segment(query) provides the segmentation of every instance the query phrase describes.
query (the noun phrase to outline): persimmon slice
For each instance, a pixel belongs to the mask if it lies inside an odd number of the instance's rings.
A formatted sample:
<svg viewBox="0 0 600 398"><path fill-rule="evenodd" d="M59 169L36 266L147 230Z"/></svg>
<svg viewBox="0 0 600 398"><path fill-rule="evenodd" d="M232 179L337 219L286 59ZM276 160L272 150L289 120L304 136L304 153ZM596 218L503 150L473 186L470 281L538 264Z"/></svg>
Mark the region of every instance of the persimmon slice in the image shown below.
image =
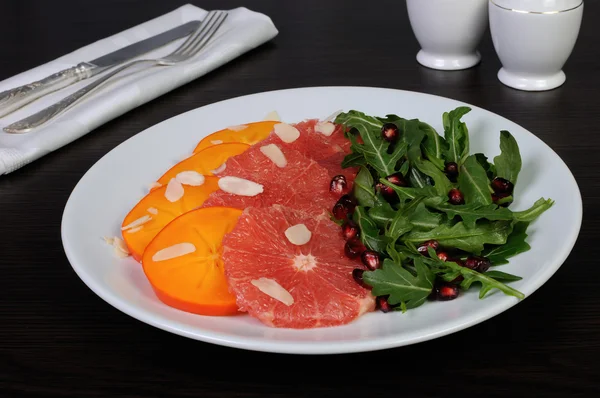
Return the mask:
<svg viewBox="0 0 600 398"><path fill-rule="evenodd" d="M186 212L201 206L211 193L218 190L218 178L213 176L206 176L203 184L199 186L183 185L184 195L177 201L171 202L165 197L166 185L152 191L142 198L130 211L122 222L122 232L123 238L133 258L140 262L146 247L161 229L178 216Z"/></svg>
<svg viewBox="0 0 600 398"><path fill-rule="evenodd" d="M194 152L198 152L208 147L233 142L244 143L249 145L253 145L267 138L273 129L273 126L280 122L276 121L258 121L228 128L218 131L209 135L200 141L194 150Z"/></svg>
<svg viewBox="0 0 600 398"><path fill-rule="evenodd" d="M243 143L227 143L225 144L208 147L183 160L175 165L161 176L157 181L160 185L166 185L172 178L176 178L177 174L186 171L195 171L203 175L208 176L213 175L212 171L218 169L229 158L241 154L251 146Z"/></svg>
<svg viewBox="0 0 600 398"><path fill-rule="evenodd" d="M144 271L158 298L167 305L187 312L205 315L231 315L238 312L235 296L229 290L222 259L222 238L233 229L243 210L225 207L209 207L190 211L176 218L159 232L145 250L142 261Z"/></svg>

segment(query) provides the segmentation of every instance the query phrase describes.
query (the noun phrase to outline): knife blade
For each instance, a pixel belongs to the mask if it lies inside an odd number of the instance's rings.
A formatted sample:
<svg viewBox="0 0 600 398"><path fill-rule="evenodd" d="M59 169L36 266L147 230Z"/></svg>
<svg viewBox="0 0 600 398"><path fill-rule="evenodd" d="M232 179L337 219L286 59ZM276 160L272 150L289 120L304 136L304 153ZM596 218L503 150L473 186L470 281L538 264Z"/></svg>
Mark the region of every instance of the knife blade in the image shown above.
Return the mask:
<svg viewBox="0 0 600 398"><path fill-rule="evenodd" d="M0 117L7 115L41 97L77 82L99 74L115 66L161 47L175 40L186 36L198 28L200 21L194 20L146 39L140 41L99 57L93 60L80 63L70 68L55 73L43 79L18 87L4 91L0 93Z"/></svg>

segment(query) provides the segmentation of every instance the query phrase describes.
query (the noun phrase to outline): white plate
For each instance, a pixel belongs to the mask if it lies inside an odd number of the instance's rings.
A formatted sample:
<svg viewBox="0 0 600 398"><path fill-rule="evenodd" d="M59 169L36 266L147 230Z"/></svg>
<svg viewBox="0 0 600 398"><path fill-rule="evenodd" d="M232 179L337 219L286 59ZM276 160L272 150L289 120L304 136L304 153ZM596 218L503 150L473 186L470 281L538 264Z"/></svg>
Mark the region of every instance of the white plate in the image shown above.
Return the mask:
<svg viewBox="0 0 600 398"><path fill-rule="evenodd" d="M184 113L156 125L124 142L102 158L85 174L73 191L66 205L62 222L62 239L66 254L75 271L88 287L107 302L130 316L167 331L206 342L259 351L305 354L329 354L377 350L421 342L461 330L490 318L517 304L518 300L497 292L481 301L473 290L451 302L429 302L404 314L375 312L367 314L350 324L338 327L303 330L269 328L247 315L231 317L212 317L190 314L166 306L156 298L139 265L131 258L117 259L109 246L104 243L102 236L119 236L121 221L130 209L147 191L147 186L177 161L189 155L199 140L208 134L225 127L262 119L269 111L276 110L285 122L296 122L306 118L323 118L340 109L356 109L375 116L394 113L407 118L419 118L442 132L442 113L463 105L471 106L472 111L463 118L471 133L471 152L483 152L491 159L499 153L499 131L505 129L514 135L521 149L523 166L516 189L516 200L511 208L518 210L526 208L540 197L555 199L555 205L531 225L528 231L531 250L515 257L499 269L522 276L523 280L510 284L528 297L552 276L569 255L579 233L582 217L582 203L579 189L569 169L556 153L534 135L509 120L477 107L446 98L406 91L361 87L316 87L267 92L226 100Z"/></svg>

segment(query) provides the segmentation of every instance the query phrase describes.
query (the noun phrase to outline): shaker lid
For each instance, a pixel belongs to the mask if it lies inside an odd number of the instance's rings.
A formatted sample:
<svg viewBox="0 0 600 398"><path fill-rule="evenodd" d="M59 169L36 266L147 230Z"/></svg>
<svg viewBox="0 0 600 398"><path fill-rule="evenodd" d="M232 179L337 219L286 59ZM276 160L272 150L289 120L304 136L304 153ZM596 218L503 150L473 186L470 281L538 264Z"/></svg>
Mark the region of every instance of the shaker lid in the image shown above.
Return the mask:
<svg viewBox="0 0 600 398"><path fill-rule="evenodd" d="M515 11L530 12L549 13L565 11L579 7L583 2L583 0L491 0L492 3L500 7L510 9Z"/></svg>

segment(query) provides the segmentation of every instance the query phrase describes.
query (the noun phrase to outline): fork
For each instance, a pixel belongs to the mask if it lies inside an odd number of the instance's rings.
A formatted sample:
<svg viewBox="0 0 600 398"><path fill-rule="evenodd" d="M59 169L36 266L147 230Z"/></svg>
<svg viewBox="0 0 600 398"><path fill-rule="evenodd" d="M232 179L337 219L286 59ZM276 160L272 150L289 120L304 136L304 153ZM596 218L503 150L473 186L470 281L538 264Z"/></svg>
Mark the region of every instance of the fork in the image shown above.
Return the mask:
<svg viewBox="0 0 600 398"><path fill-rule="evenodd" d="M56 117L77 104L85 97L111 78L124 70L136 65L142 64L147 67L160 66L171 66L189 59L196 55L208 42L224 22L228 15L226 11L210 11L199 26L176 50L162 58L141 60L133 61L117 68L102 77L56 103L32 115L11 124L5 127L4 131L8 133L18 134L25 133L45 124Z"/></svg>

